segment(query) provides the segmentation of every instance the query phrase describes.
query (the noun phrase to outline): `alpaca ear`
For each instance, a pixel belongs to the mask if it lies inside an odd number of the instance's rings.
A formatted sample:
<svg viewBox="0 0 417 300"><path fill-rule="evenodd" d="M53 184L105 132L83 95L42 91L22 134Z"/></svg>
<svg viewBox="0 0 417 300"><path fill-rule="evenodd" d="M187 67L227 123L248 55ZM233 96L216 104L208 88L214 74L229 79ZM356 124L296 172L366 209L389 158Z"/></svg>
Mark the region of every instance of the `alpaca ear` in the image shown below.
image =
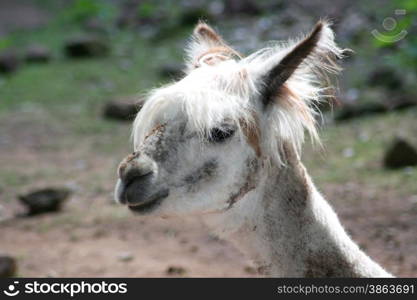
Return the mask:
<svg viewBox="0 0 417 300"><path fill-rule="evenodd" d="M260 91L263 103L266 105L274 100L279 93L280 89L291 77L295 73L300 72L300 75L309 75L312 73L316 74L323 70L333 72L337 72L339 70L337 65L333 61L334 57L338 58L342 56L343 51L336 46L334 42L334 35L328 24L324 21L320 21L315 26L310 34L306 37L283 51L284 55L281 50L277 55L272 55L265 61L264 65L267 72L260 76L263 85Z"/></svg>
<svg viewBox="0 0 417 300"><path fill-rule="evenodd" d="M240 58L239 53L226 44L218 33L204 22L199 22L194 31L190 41L186 49L186 72L189 72L204 65L213 65L219 62L236 57Z"/></svg>

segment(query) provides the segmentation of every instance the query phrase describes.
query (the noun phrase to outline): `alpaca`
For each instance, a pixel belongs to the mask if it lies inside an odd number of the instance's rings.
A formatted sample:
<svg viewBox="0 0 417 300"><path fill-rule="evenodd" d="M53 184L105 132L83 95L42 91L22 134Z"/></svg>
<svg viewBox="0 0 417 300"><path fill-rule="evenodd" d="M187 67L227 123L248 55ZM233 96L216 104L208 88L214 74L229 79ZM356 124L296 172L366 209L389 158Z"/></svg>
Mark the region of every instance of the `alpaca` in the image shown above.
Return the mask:
<svg viewBox="0 0 417 300"><path fill-rule="evenodd" d="M197 215L219 236L229 240L255 261L261 274L268 276L303 277L388 277L392 276L360 250L344 230L332 208L317 190L300 160L300 153L306 131L314 140L319 141L316 128L314 107L330 90L321 83L322 76L340 71L334 60L342 57L344 51L335 44L332 30L326 21L319 21L309 35L302 38L260 50L245 58L233 49L206 23L198 23L186 51L187 57L185 75L181 80L152 91L134 121L132 137L135 151L123 160L118 169L119 178L115 190L115 199L137 214L164 217Z"/></svg>

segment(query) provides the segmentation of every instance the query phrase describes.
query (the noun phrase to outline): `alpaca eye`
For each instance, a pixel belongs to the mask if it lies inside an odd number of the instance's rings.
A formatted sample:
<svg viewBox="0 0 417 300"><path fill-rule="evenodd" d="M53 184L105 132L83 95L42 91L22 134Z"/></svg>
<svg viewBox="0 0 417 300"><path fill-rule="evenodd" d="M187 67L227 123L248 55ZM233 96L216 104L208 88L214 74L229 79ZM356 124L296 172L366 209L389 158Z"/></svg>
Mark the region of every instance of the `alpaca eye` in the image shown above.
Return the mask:
<svg viewBox="0 0 417 300"><path fill-rule="evenodd" d="M221 128L213 128L210 132L209 141L215 143L220 143L233 136L235 129L231 127L223 127Z"/></svg>

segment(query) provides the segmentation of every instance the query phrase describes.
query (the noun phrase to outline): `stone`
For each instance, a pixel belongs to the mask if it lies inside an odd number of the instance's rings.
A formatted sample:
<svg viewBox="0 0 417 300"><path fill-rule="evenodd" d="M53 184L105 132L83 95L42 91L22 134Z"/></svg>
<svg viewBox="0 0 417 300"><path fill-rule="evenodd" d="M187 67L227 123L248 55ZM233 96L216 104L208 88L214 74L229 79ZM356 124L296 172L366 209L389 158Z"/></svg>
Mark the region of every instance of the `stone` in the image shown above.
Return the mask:
<svg viewBox="0 0 417 300"><path fill-rule="evenodd" d="M361 117L378 114L383 113L387 113L388 109L384 104L380 103L364 103L366 104L358 105L347 105L341 108L335 115L335 120L338 121L343 121L355 118Z"/></svg>
<svg viewBox="0 0 417 300"><path fill-rule="evenodd" d="M18 68L20 64L20 60L18 56L15 51L11 50L7 50L1 53L0 54L0 73L9 74L15 72Z"/></svg>
<svg viewBox="0 0 417 300"><path fill-rule="evenodd" d="M403 87L402 81L399 77L395 71L390 68L384 67L380 67L372 72L369 76L368 80L368 84L371 86L379 86L390 89L391 90L398 90Z"/></svg>
<svg viewBox="0 0 417 300"><path fill-rule="evenodd" d="M61 210L62 204L66 201L70 194L70 190L63 188L43 188L45 189L36 190L29 193L25 195L19 195L19 199L27 208L27 215L31 216L51 212L56 212Z"/></svg>
<svg viewBox="0 0 417 300"><path fill-rule="evenodd" d="M417 166L417 152L416 148L411 145L408 141L402 138L397 137L391 144L386 151L384 157L384 166L389 169L395 169L407 167L412 166Z"/></svg>
<svg viewBox="0 0 417 300"><path fill-rule="evenodd" d="M397 111L408 109L417 106L417 100L413 99L415 98L405 96L401 96L396 98L395 98L390 101L387 104L391 110L399 110Z"/></svg>
<svg viewBox="0 0 417 300"><path fill-rule="evenodd" d="M130 100L116 100L106 103L103 110L103 114L104 118L108 119L124 121L130 121L134 120L137 114L140 110L143 104L143 100L138 100L134 101Z"/></svg>
<svg viewBox="0 0 417 300"><path fill-rule="evenodd" d="M109 48L108 44L98 37L86 35L71 39L66 42L64 47L66 56L72 58L83 58L100 57L108 55L110 49Z"/></svg>
<svg viewBox="0 0 417 300"><path fill-rule="evenodd" d="M17 272L17 263L16 259L10 256L2 255L0 255L0 278L7 278L15 276Z"/></svg>
<svg viewBox="0 0 417 300"><path fill-rule="evenodd" d="M25 58L26 62L33 63L44 63L48 62L51 58L51 53L49 49L43 45L33 44L28 47L26 51Z"/></svg>
<svg viewBox="0 0 417 300"><path fill-rule="evenodd" d="M180 266L169 266L166 270L166 274L172 276L181 276L185 274L186 272L185 268L184 268Z"/></svg>
<svg viewBox="0 0 417 300"><path fill-rule="evenodd" d="M251 266L245 266L244 269L245 273L252 275L256 275L257 273L256 269Z"/></svg>

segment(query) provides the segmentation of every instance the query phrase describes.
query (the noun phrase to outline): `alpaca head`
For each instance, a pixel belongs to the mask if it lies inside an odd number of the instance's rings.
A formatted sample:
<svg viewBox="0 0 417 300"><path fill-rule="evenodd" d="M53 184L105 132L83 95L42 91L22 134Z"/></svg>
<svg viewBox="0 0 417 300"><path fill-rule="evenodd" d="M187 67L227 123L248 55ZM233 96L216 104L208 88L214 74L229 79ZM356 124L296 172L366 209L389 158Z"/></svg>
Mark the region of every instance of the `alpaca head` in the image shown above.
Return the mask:
<svg viewBox="0 0 417 300"><path fill-rule="evenodd" d="M334 43L332 31L325 22L319 22L308 36L301 39L263 49L247 57L243 58L223 41L216 32L204 23L197 25L187 50L187 63L186 76L177 82L152 91L136 119L133 128L134 152L122 161L118 169L119 177L115 192L116 200L139 213L150 213L163 216L222 212L233 208L233 204L257 188L260 179L272 165L285 167L286 159L283 145L289 145L298 155L306 131L316 139L316 130L313 106L327 90L320 85L319 74L338 71L333 59L341 56L342 52Z"/></svg>

